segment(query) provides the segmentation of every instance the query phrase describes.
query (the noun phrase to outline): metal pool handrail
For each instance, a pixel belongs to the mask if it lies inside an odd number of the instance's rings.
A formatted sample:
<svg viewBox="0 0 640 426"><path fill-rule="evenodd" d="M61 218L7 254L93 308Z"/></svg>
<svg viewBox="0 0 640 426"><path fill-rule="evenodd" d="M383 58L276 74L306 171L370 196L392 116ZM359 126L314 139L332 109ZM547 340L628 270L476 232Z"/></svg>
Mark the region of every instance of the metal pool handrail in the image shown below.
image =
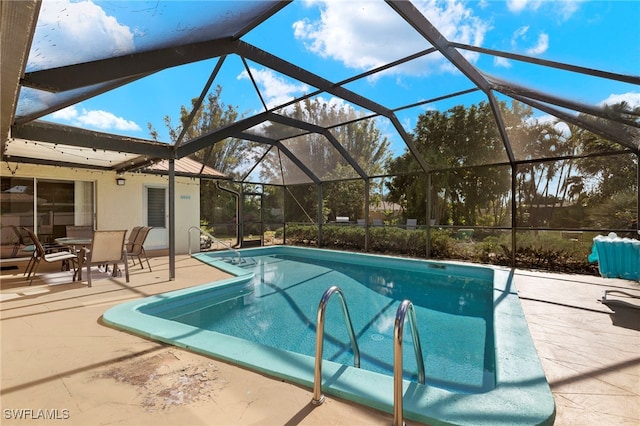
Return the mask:
<svg viewBox="0 0 640 426"><path fill-rule="evenodd" d="M354 353L354 367L360 368L360 353L346 303L342 291L338 286L333 286L328 289L324 293L319 304L317 315L316 342L315 368L314 377L314 393L311 403L318 406L324 402L324 396L321 389L322 383L322 374L321 372L322 364L323 344L325 316L326 307L331 296L336 292L340 299L343 313L345 318L347 329Z"/></svg>
<svg viewBox="0 0 640 426"><path fill-rule="evenodd" d="M403 426L403 364L402 351L403 333L406 314L409 313L409 322L411 329L415 353L418 366L418 380L420 384L425 384L424 362L422 356L422 352L419 335L417 330L416 317L412 302L408 300L404 300L399 307L397 311L394 328L394 421L393 426Z"/></svg>
<svg viewBox="0 0 640 426"><path fill-rule="evenodd" d="M188 237L189 255L193 254L192 253L191 248L191 231L196 229L199 233L199 236L203 234L230 250L234 252L238 257L238 263L242 262L242 258L240 252L216 237L196 226L191 226L188 231Z"/></svg>

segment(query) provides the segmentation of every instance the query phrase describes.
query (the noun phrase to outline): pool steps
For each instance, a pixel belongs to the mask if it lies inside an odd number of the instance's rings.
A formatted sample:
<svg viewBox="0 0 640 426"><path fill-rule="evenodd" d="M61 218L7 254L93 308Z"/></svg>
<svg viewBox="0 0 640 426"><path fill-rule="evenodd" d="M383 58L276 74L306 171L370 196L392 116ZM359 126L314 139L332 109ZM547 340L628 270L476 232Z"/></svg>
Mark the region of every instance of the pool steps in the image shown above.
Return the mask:
<svg viewBox="0 0 640 426"><path fill-rule="evenodd" d="M197 230L200 238L203 234L214 241L218 244L220 244L229 250L233 251L238 257L238 263L242 263L242 257L239 251L228 244L219 239L207 232L196 226L191 226L188 231L188 239L189 255L192 256L191 232L193 230Z"/></svg>
<svg viewBox="0 0 640 426"><path fill-rule="evenodd" d="M425 385L425 371L422 351L415 312L412 302L405 299L398 308L394 325L394 406L394 426L404 426L403 415L403 356L402 347L404 327L408 313L418 370L418 380L420 384ZM320 405L324 402L325 398L322 392L322 369L325 313L328 302L333 294L338 294L341 304L344 317L354 354L354 367L360 368L360 353L345 299L342 290L337 286L332 286L323 293L318 307L316 333L316 347L314 377L313 397L311 401L312 405Z"/></svg>

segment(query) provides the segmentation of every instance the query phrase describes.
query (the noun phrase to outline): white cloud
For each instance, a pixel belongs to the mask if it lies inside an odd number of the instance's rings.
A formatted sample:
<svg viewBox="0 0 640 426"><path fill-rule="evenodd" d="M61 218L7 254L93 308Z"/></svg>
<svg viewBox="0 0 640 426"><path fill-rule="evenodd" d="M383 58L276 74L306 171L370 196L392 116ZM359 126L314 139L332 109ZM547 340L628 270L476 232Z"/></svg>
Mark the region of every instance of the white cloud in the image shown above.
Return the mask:
<svg viewBox="0 0 640 426"><path fill-rule="evenodd" d="M523 26L514 31L511 41L511 46L514 51L524 50L525 53L529 55L539 55L547 51L549 44L549 36L545 33L540 33L536 41L534 43L529 36L529 26ZM520 48L520 44L534 46L526 48Z"/></svg>
<svg viewBox="0 0 640 426"><path fill-rule="evenodd" d="M78 115L77 109L73 106L70 106L55 112L50 115L54 118L59 120L70 121L74 120Z"/></svg>
<svg viewBox="0 0 640 426"><path fill-rule="evenodd" d="M131 131L138 131L142 129L135 122L118 117L109 112L100 110L83 110L81 115L76 119L84 125L101 129L113 129Z"/></svg>
<svg viewBox="0 0 640 426"><path fill-rule="evenodd" d="M107 15L102 8L90 1L71 2L67 0L51 2L43 1L28 63L28 69L40 69L93 60L107 52L112 55L121 55L132 51L134 47L133 34L127 26L119 24L114 17Z"/></svg>
<svg viewBox="0 0 640 426"><path fill-rule="evenodd" d="M294 36L305 43L308 50L325 58L333 59L342 63L347 67L358 70L366 70L380 66L430 47L429 43L401 18L396 13L389 13L389 6L383 2L359 1L309 1L307 4L320 6L320 19L313 21L307 18L293 23ZM473 15L472 11L456 0L444 2L433 0L422 0L414 3L417 8L428 17L435 27L448 39L467 44L480 45L490 25ZM442 70L446 62L441 55L427 55L429 56L402 66L402 72L411 75L423 75ZM465 52L465 56L470 60L477 58L477 54Z"/></svg>
<svg viewBox="0 0 640 426"><path fill-rule="evenodd" d="M494 59L494 65L497 67L507 68L511 68L512 64L511 63L508 59L501 57L497 57L497 55Z"/></svg>
<svg viewBox="0 0 640 426"><path fill-rule="evenodd" d="M549 45L549 37L546 33L541 33L538 38L536 45L526 50L526 53L530 55L539 55L543 53L548 49Z"/></svg>
<svg viewBox="0 0 640 426"><path fill-rule="evenodd" d="M567 123L563 121L557 121L554 125L554 129L560 134L567 138L571 136L571 129Z"/></svg>
<svg viewBox="0 0 640 426"><path fill-rule="evenodd" d="M114 129L124 131L141 131L140 126L134 122L117 116L109 112L100 110L89 110L83 109L80 113L75 106L71 106L52 113L51 117L57 120L64 121L76 126L87 126L95 129L106 130Z"/></svg>
<svg viewBox="0 0 640 426"><path fill-rule="evenodd" d="M266 69L258 70L251 67L251 73L261 91L261 93L269 109L285 103L307 92L310 88L305 84L294 84L289 82L282 77L277 75L271 70ZM248 79L249 77L245 70L236 78L241 79Z"/></svg>
<svg viewBox="0 0 640 426"><path fill-rule="evenodd" d="M600 103L601 106L608 105L612 105L617 104L622 102L626 102L631 108L635 108L640 107L640 92L628 92L623 94L612 94Z"/></svg>
<svg viewBox="0 0 640 426"><path fill-rule="evenodd" d="M537 10L541 4L541 0L507 0L507 6L508 10L515 13L519 13L527 9L533 10Z"/></svg>
<svg viewBox="0 0 640 426"><path fill-rule="evenodd" d="M559 16L565 21L569 19L579 8L579 4L584 0L568 0L560 2L556 2L558 7L557 11Z"/></svg>
<svg viewBox="0 0 640 426"><path fill-rule="evenodd" d="M509 11L516 14L519 14L525 11L529 11L536 12L544 7L546 11L551 11L555 17L560 18L561 21L567 21L579 8L579 4L585 0L570 0L554 1L532 0L508 0L506 4Z"/></svg>
<svg viewBox="0 0 640 426"><path fill-rule="evenodd" d="M568 135L570 134L570 130L568 126L565 122L561 120L557 117L549 114L545 114L531 119L527 122L532 125L540 124L541 125L548 124L553 125L554 128L561 133Z"/></svg>

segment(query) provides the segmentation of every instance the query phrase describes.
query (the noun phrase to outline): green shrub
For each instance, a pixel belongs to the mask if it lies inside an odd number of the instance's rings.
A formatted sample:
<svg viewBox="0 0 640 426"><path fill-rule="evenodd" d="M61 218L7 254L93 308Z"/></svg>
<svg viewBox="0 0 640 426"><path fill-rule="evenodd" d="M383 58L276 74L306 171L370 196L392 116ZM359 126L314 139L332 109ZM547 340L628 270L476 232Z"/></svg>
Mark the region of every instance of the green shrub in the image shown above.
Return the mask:
<svg viewBox="0 0 640 426"><path fill-rule="evenodd" d="M517 245L515 256L515 265L520 268L546 270L556 272L567 272L597 275L597 266L588 263L587 257L591 249L591 242L579 242L562 238L561 231L533 232L518 232L516 236ZM511 232L500 231L496 234L489 230L474 232L472 237L461 239L459 233L452 229L431 229L430 258L448 260L460 260L478 263L511 266L512 262L511 243ZM370 227L369 252L425 258L426 254L426 230L407 230L399 227ZM323 229L323 248L357 251L365 251L365 228L357 226L325 225ZM287 244L298 245L316 245L318 232L316 225L287 225ZM276 238L282 238L282 228L276 230Z"/></svg>

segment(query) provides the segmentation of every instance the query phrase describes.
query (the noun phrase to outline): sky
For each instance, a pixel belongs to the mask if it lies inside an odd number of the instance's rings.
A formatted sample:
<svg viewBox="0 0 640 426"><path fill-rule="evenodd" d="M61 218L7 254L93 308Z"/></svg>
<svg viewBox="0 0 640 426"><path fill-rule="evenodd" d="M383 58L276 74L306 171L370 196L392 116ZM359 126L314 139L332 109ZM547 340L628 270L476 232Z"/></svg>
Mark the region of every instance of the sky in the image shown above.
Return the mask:
<svg viewBox="0 0 640 426"><path fill-rule="evenodd" d="M451 41L629 75L640 76L640 1L587 1L515 0L445 1L426 0L413 2L444 36ZM334 82L338 82L427 48L429 44L401 19L383 1L308 1L296 0L259 27L244 36L243 40ZM214 35L225 30L228 2L142 1L44 1L26 71L62 65L70 62L124 54L162 42L163 37L199 34ZM174 127L178 121L181 106L188 106L199 94L217 61L213 59L167 70L48 115L42 119L69 125L145 139L150 139L149 125L159 132L161 142L170 142L164 117L168 115ZM634 106L640 105L640 87L531 65L463 50L465 58L485 74L564 98L595 105L625 101ZM418 102L436 99L446 94L471 88L473 84L437 53L347 85L349 89L393 109ZM240 58L229 56L214 83L223 86L222 101L246 115L264 110ZM314 88L249 61L248 66L268 107L279 105ZM486 99L480 92L445 100L439 100L396 112L406 131L411 132L420 113L430 109L446 110L457 104L469 105ZM45 96L23 93L24 102L46 102ZM322 101L343 106L345 102L325 93L320 96ZM252 7L249 1L239 1L234 7ZM537 112L541 120L546 114Z"/></svg>

